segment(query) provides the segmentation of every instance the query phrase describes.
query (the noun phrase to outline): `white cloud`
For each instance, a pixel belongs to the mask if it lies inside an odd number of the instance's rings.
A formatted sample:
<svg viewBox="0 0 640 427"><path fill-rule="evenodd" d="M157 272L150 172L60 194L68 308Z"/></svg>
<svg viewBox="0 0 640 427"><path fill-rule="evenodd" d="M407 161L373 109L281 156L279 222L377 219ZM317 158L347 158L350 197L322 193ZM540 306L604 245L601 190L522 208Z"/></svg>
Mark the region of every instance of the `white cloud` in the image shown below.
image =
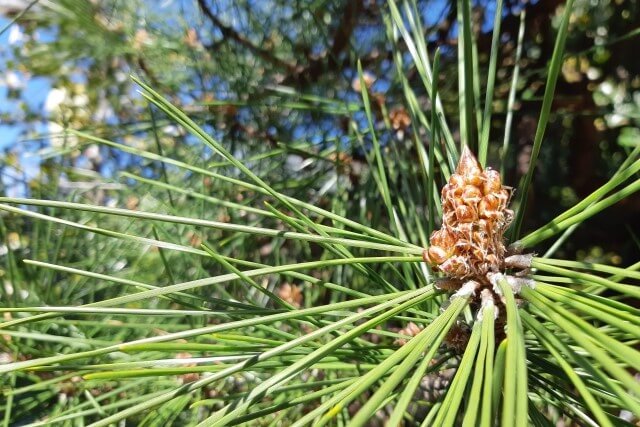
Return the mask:
<svg viewBox="0 0 640 427"><path fill-rule="evenodd" d="M49 92L45 101L44 110L49 113L56 111L61 104L67 99L68 95L66 88L52 88Z"/></svg>

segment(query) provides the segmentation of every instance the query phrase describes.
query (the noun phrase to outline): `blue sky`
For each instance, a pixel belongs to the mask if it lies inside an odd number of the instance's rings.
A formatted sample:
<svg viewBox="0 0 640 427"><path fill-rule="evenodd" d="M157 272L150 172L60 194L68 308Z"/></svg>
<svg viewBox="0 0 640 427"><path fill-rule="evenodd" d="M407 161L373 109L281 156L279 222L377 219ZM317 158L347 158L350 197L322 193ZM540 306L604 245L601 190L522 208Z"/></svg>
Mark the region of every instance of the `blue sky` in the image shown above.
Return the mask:
<svg viewBox="0 0 640 427"><path fill-rule="evenodd" d="M23 196L27 193L26 181L36 176L39 169L40 159L38 155L34 153L34 144L21 141L28 126L18 123L5 124L0 121L0 150L15 153L18 157L19 168L4 167L0 179L4 187L7 196ZM25 101L29 109L44 118L45 114L43 106L51 85L47 78L41 77L26 79L22 75L17 74L18 79L24 83L21 96L17 99L12 99L9 95L9 88L5 81L7 79L6 66L7 62L14 60L10 43L10 37L19 33L19 27L14 26L0 35L0 81L0 114L7 114L12 117L18 116L21 102ZM46 126L44 120L35 126L36 132L46 132ZM0 28L4 28L10 21L0 16ZM47 38L47 33L42 35Z"/></svg>
<svg viewBox="0 0 640 427"><path fill-rule="evenodd" d="M22 91L22 95L21 99L25 100L30 109L35 112L44 117L43 105L50 87L49 79L41 77L29 78ZM21 133L25 130L24 126L11 124L9 125L0 123L0 149L13 148L10 146L17 144L20 138ZM0 36L0 72L5 74L7 61L15 59L11 53L10 38L12 31L16 31L15 24L13 28L6 31ZM8 97L9 93L9 89L6 84L0 84L0 114L17 112L20 105L20 100L12 99ZM4 17L0 17L0 28L4 28L10 21ZM24 76L18 75L19 79L24 81ZM47 37L46 33L42 32L42 37ZM0 78L0 83L4 80Z"/></svg>

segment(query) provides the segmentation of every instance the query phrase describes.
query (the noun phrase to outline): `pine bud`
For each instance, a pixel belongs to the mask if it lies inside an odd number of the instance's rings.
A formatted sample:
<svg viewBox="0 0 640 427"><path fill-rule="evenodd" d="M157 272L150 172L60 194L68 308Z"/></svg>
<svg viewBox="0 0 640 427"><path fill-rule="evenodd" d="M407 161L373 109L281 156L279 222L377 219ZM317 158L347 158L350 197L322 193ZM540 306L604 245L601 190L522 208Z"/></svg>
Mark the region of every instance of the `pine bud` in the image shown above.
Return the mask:
<svg viewBox="0 0 640 427"><path fill-rule="evenodd" d="M507 208L511 195L511 189L502 185L500 174L491 168L483 169L468 148L464 147L458 166L442 190L443 223L440 229L433 232L430 238L431 245L424 255L425 260L450 277L460 279L483 276L490 272L497 272L501 267L505 256L504 233L510 224L514 213Z"/></svg>

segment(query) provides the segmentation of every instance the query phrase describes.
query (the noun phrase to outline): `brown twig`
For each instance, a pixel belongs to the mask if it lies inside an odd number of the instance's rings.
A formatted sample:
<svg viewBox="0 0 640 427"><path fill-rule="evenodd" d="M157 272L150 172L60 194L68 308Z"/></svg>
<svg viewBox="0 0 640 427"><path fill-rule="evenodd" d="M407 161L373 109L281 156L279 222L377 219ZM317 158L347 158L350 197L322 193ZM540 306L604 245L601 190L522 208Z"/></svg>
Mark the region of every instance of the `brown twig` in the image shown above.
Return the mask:
<svg viewBox="0 0 640 427"><path fill-rule="evenodd" d="M279 58L271 51L258 46L253 43L230 26L223 23L210 9L205 0L198 0L198 5L204 14L220 31L225 39L229 39L246 48L264 60L280 68L286 69L290 73L296 73L296 65L287 62Z"/></svg>
<svg viewBox="0 0 640 427"><path fill-rule="evenodd" d="M339 59L340 55L348 45L352 34L358 21L358 17L363 9L363 0L355 0L347 2L344 8L341 20L336 29L330 49L323 54L316 57L307 56L308 64L304 67L300 68L292 75L285 79L284 85L299 84L308 84L317 81L321 75L327 72L334 72L341 69L344 64Z"/></svg>

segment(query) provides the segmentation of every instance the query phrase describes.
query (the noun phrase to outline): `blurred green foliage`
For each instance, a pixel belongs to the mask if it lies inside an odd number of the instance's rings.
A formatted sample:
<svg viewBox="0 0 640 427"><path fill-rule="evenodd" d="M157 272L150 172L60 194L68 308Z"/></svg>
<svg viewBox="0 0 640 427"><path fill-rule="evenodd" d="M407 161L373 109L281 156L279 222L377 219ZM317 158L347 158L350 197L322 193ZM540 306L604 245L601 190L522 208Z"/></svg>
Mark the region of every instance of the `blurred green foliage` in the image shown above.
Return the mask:
<svg viewBox="0 0 640 427"><path fill-rule="evenodd" d="M230 2L174 1L157 5L140 0L130 2L67 0L39 5L20 19L12 45L2 48L7 61L3 72L16 74L22 82L10 97L17 100L3 121L19 123L27 140L43 133L42 123L55 135L65 128L84 129L140 146L155 145L181 156L189 153L188 138L159 118L150 124L148 108L137 95L128 75L137 74L187 109L188 113L234 149L250 152L282 144L288 151L308 156L307 152L293 148L298 143L320 149L344 151L343 158L361 166L365 158L350 134L349 120L360 120L351 105L359 100L355 61L360 58L373 94L377 129L390 128L381 136L383 143L401 146L416 132L422 141L428 136L412 123L403 100L401 81L391 61L394 51L406 55L407 48L401 39L393 46L387 37L383 18L384 4L373 1ZM530 228L545 222L570 202L566 195L584 196L599 186L634 146L640 96L640 66L633 49L639 37L637 1L591 2L585 0L575 3L564 62L544 148L527 217ZM507 154L507 181L515 185L526 168L544 84L544 75L563 3L543 0L535 3L506 2L501 34L491 140L501 140L519 20L514 13L526 9L525 31L512 130L512 147ZM457 80L446 77L455 71L455 4L430 0L416 3L427 24L424 35L430 50L441 47L442 57L440 89L446 113L457 112ZM154 164L139 164L110 150L74 150L75 139L50 138L43 141L44 158L55 155L46 148L63 146L71 150L71 163L109 175L121 167L144 168L147 176L159 176ZM472 6L480 72L486 71L495 3L480 2ZM19 89L38 76L46 77L51 89L44 104L31 105ZM419 76L412 61L406 61L402 72L415 89L420 108L429 109L429 96L419 91ZM579 230L576 239L583 246L595 238L612 249L622 236L612 231L595 236ZM613 211L617 221L628 222L639 209L639 199L631 198L627 205ZM637 251L634 245L614 249L626 259ZM490 165L502 154L490 152ZM17 142L8 152L21 150ZM360 179L350 175L351 184Z"/></svg>

